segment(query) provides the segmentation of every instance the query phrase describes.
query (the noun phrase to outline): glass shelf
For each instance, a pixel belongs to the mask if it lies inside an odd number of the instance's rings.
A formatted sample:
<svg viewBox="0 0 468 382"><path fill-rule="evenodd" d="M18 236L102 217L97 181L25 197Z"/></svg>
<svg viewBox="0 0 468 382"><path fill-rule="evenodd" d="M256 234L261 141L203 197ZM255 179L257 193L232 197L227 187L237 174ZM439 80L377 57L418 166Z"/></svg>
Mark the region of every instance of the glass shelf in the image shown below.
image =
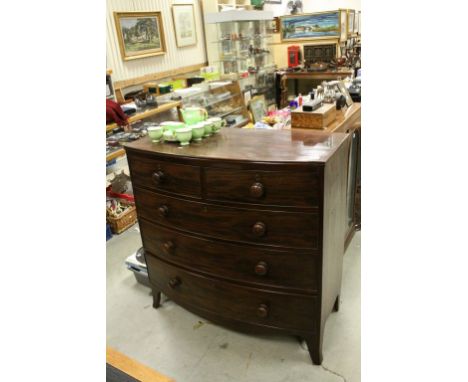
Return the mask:
<svg viewBox="0 0 468 382"><path fill-rule="evenodd" d="M216 44L228 42L243 42L252 40L256 40L269 39L273 37L272 35L265 35L267 36L259 35L261 36L242 37L243 38L233 39L224 39L213 41L211 42L214 44Z"/></svg>

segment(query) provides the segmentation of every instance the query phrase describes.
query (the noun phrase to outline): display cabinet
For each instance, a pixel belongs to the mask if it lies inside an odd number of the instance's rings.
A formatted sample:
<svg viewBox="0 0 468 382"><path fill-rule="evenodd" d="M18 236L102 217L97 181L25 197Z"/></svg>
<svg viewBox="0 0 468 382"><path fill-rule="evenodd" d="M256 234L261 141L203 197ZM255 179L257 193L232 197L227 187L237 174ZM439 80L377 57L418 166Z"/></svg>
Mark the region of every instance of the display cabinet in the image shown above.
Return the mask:
<svg viewBox="0 0 468 382"><path fill-rule="evenodd" d="M237 11L205 13L205 20L207 27L212 32L207 37L207 45L209 64L218 68L222 78L238 79L242 92L251 91L251 95L264 94L268 104L275 104L274 74L276 67L273 61L270 44L272 37L271 23L273 19L273 13L266 11Z"/></svg>
<svg viewBox="0 0 468 382"><path fill-rule="evenodd" d="M227 127L241 127L249 122L249 116L243 100L243 96L238 81L215 81L200 83L188 88L176 90L172 93L157 97L159 102L168 102L174 100L179 99L184 107L202 107L207 110L209 117L219 117L225 119Z"/></svg>

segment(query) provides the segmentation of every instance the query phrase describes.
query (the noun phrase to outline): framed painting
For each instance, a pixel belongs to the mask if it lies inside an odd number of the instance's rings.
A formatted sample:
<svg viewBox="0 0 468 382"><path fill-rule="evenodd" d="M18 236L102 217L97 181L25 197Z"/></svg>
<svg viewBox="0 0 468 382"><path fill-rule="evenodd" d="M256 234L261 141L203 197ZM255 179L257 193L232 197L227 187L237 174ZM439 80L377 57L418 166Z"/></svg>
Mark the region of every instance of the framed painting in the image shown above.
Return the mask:
<svg viewBox="0 0 468 382"><path fill-rule="evenodd" d="M176 38L176 42L178 47L184 47L194 45L196 45L197 41L196 28L194 12L194 4L172 4L172 12L174 28Z"/></svg>
<svg viewBox="0 0 468 382"><path fill-rule="evenodd" d="M254 123L262 121L263 117L267 115L267 109L265 97L264 95L260 95L252 98L249 103L249 107L253 118Z"/></svg>
<svg viewBox="0 0 468 382"><path fill-rule="evenodd" d="M342 41L342 42L347 40L347 10L345 9L340 9L340 41Z"/></svg>
<svg viewBox="0 0 468 382"><path fill-rule="evenodd" d="M348 35L350 35L354 33L354 25L355 11L353 10L348 10L348 14L347 29Z"/></svg>
<svg viewBox="0 0 468 382"><path fill-rule="evenodd" d="M361 13L362 12L358 11L355 13L354 28L354 33L356 34L360 34L360 19Z"/></svg>
<svg viewBox="0 0 468 382"><path fill-rule="evenodd" d="M318 39L329 39L340 38L341 34L340 11L336 11L315 13L311 14L291 15L280 17L280 33L282 42L307 40Z"/></svg>
<svg viewBox="0 0 468 382"><path fill-rule="evenodd" d="M123 61L130 60L159 55L166 53L166 48L161 12L114 12L114 16L121 53Z"/></svg>

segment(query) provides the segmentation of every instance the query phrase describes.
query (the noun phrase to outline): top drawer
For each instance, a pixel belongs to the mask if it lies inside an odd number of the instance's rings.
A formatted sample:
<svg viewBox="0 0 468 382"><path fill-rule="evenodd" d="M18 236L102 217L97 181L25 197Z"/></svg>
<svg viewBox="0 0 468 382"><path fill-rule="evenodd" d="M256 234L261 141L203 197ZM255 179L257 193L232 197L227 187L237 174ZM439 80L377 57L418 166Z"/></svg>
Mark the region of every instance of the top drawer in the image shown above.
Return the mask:
<svg viewBox="0 0 468 382"><path fill-rule="evenodd" d="M208 200L228 201L270 205L305 207L318 207L321 194L319 178L319 167L313 168L308 171L295 172L281 171L249 171L221 168L205 168L205 195Z"/></svg>
<svg viewBox="0 0 468 382"><path fill-rule="evenodd" d="M196 166L177 164L137 155L132 154L128 156L130 166L132 181L134 186L141 186L159 191L165 191L178 194L192 196L201 197L200 168Z"/></svg>

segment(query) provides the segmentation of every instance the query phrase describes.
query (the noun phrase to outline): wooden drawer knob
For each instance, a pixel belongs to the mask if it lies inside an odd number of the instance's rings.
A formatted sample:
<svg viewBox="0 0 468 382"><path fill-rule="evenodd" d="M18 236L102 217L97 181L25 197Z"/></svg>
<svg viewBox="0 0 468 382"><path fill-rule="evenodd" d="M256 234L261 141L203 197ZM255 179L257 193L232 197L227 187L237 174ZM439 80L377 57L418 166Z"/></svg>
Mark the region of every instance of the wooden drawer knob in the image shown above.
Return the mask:
<svg viewBox="0 0 468 382"><path fill-rule="evenodd" d="M265 235L266 231L266 227L265 223L261 222L258 222L254 224L252 228L252 232L255 236L260 237Z"/></svg>
<svg viewBox="0 0 468 382"><path fill-rule="evenodd" d="M264 194L264 188L263 184L259 182L255 182L250 188L250 194L252 197L259 198L263 196Z"/></svg>
<svg viewBox="0 0 468 382"><path fill-rule="evenodd" d="M260 304L258 308L257 309L257 316L263 318L267 317L268 316L268 312L269 310L267 305L265 304Z"/></svg>
<svg viewBox="0 0 468 382"><path fill-rule="evenodd" d="M170 279L168 283L168 286L173 289L176 287L181 284L181 280L177 277L173 277L175 278Z"/></svg>
<svg viewBox="0 0 468 382"><path fill-rule="evenodd" d="M160 170L155 172L154 172L152 176L153 180L157 186L163 183L165 179L165 174Z"/></svg>
<svg viewBox="0 0 468 382"><path fill-rule="evenodd" d="M161 217L167 217L169 212L169 208L165 205L163 205L158 208L158 212Z"/></svg>
<svg viewBox="0 0 468 382"><path fill-rule="evenodd" d="M260 261L255 267L255 274L259 275L260 276L265 276L268 272L268 266L266 262L262 261Z"/></svg>
<svg viewBox="0 0 468 382"><path fill-rule="evenodd" d="M173 254L175 247L174 243L170 240L163 244L163 248L166 254Z"/></svg>

